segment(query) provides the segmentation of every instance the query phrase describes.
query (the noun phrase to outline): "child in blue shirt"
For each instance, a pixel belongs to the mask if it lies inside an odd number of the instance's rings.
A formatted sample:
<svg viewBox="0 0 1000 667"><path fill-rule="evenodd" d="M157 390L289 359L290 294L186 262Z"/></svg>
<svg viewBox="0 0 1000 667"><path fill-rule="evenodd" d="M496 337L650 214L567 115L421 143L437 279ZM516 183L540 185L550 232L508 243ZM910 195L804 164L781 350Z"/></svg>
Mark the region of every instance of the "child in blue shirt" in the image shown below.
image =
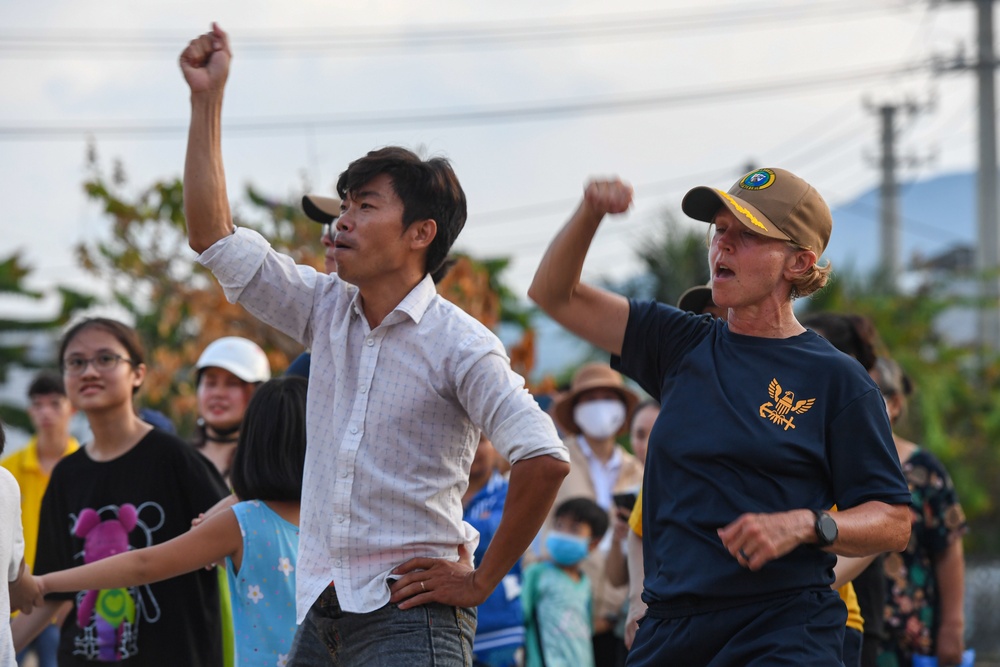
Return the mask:
<svg viewBox="0 0 1000 667"><path fill-rule="evenodd" d="M534 564L525 571L522 596L527 634L525 667L595 667L592 641L591 590L589 581L578 565L589 553L597 547L608 528L608 514L588 498L572 498L559 505L554 515L553 527L546 539L546 548L553 561Z"/></svg>
<svg viewBox="0 0 1000 667"><path fill-rule="evenodd" d="M520 559L485 601L477 607L477 625L473 645L473 663L475 667L515 667L522 664L525 630L520 594L521 588L522 566ZM480 541L474 553L474 562L478 567L499 526L509 485L497 468L500 458L489 439L482 434L470 470L468 488L463 497L464 519L480 533Z"/></svg>
<svg viewBox="0 0 1000 667"><path fill-rule="evenodd" d="M251 499L219 511L188 532L162 544L123 553L82 566L36 577L41 594L87 590L109 590L160 581L193 571L225 559L232 596L237 664L243 667L262 667L285 663L295 634L295 565L297 560L299 508L305 451L305 413L306 381L294 376L267 381L256 391L247 408L230 477L236 497Z"/></svg>

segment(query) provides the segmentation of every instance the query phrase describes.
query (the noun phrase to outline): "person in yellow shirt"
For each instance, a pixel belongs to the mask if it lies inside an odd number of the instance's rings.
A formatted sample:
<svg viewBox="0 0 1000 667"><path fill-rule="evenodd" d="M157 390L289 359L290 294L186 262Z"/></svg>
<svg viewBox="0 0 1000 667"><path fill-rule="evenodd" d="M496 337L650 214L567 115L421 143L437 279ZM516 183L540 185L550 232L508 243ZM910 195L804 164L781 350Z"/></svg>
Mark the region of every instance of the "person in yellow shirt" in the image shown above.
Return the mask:
<svg viewBox="0 0 1000 667"><path fill-rule="evenodd" d="M11 473L18 483L21 493L21 512L25 544L24 557L28 568L34 567L38 535L41 505L53 468L61 459L79 448L78 441L69 434L69 426L74 410L67 397L61 376L43 371L35 377L28 389L28 415L36 433L25 447L0 461L0 465ZM39 667L55 667L59 635L57 626L53 624L40 634L17 658L19 665L24 663L28 654L35 653Z"/></svg>

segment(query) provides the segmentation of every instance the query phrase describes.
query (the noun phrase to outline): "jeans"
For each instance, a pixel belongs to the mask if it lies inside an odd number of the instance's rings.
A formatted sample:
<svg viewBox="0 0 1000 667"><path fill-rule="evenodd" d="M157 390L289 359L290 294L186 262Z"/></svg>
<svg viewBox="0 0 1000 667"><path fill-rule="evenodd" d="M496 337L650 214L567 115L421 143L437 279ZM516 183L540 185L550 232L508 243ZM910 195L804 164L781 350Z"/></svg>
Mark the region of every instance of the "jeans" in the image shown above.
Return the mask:
<svg viewBox="0 0 1000 667"><path fill-rule="evenodd" d="M340 607L334 587L330 585L313 605L295 635L288 661L288 667L312 667L318 665L372 667L471 667L473 638L476 626L476 610L435 604L423 605L403 611L391 603L373 612L359 614L344 612Z"/></svg>
<svg viewBox="0 0 1000 667"><path fill-rule="evenodd" d="M18 665L22 665L31 653L36 654L38 667L57 667L57 657L60 635L60 628L54 624L50 624L20 653L16 657Z"/></svg>

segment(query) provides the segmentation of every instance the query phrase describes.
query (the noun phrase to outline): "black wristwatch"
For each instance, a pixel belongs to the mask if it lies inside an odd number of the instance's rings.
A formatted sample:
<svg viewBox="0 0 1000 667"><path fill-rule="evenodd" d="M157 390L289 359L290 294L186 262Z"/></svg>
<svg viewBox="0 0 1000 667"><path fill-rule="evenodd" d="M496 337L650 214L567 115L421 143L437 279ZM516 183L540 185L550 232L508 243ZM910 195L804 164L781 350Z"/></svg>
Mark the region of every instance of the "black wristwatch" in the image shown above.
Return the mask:
<svg viewBox="0 0 1000 667"><path fill-rule="evenodd" d="M822 510L813 510L816 518L815 525L815 531L819 547L826 547L832 545L838 536L838 527L836 522L829 512Z"/></svg>

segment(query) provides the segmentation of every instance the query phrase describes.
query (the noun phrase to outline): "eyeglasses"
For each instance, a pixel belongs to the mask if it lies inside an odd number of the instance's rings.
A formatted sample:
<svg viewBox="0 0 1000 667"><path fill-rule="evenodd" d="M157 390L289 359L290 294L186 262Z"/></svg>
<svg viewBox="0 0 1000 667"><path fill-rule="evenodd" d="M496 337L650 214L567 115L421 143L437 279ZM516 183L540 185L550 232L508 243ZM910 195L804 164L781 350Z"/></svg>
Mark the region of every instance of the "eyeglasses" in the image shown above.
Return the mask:
<svg viewBox="0 0 1000 667"><path fill-rule="evenodd" d="M321 238L327 238L332 244L334 241L334 237L336 233L335 227L336 219L330 223L323 223L322 227L323 229L321 236Z"/></svg>
<svg viewBox="0 0 1000 667"><path fill-rule="evenodd" d="M63 360L63 369L65 373L71 376L78 376L83 374L88 366L92 364L95 370L100 373L110 372L118 366L121 361L125 361L130 365L134 365L132 360L114 353L105 352L98 354L91 358L79 357L70 357Z"/></svg>

